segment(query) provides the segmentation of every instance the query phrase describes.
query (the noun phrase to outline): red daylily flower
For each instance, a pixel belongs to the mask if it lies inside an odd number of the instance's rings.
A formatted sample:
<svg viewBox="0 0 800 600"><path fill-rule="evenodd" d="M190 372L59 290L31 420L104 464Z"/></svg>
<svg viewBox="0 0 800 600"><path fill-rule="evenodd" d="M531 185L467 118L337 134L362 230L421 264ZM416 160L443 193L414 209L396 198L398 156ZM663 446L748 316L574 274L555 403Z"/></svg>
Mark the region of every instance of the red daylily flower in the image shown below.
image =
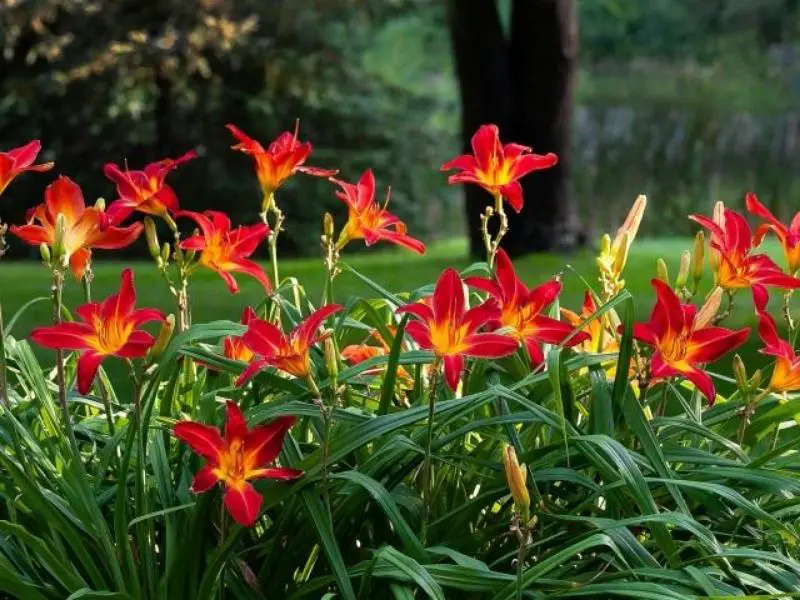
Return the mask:
<svg viewBox="0 0 800 600"><path fill-rule="evenodd" d="M441 166L442 171L457 170L461 172L449 175L448 184L473 183L481 186L496 198L504 197L516 212L520 212L523 206L522 188L518 180L533 171L549 168L558 163L558 157L552 153L544 155L533 154L531 148L516 144L501 144L499 137L499 128L495 125L482 125L473 136L471 142L473 154L461 155Z"/></svg>
<svg viewBox="0 0 800 600"><path fill-rule="evenodd" d="M766 311L768 296L763 288L754 288L753 292L754 302L759 321L758 334L765 346L760 350L764 354L775 357L775 365L769 385L770 390L778 392L791 392L800 391L800 357L796 353L792 345L787 341L779 337L776 323L773 317Z"/></svg>
<svg viewBox="0 0 800 600"><path fill-rule="evenodd" d="M312 150L312 145L308 142L300 142L297 136L297 130L293 133L283 131L265 150L261 144L247 135L231 123L225 126L239 142L231 148L252 156L256 164L257 176L266 200L289 178L297 172L320 177L329 177L335 175L338 171L307 166L304 164Z"/></svg>
<svg viewBox="0 0 800 600"><path fill-rule="evenodd" d="M758 285L792 289L800 287L800 280L783 272L777 264L764 254L752 254L753 242L750 228L745 218L733 210L725 209L722 224L702 215L691 215L690 218L711 232L710 244L713 252L716 252L718 258L716 272L717 285L729 290L748 288Z"/></svg>
<svg viewBox="0 0 800 600"><path fill-rule="evenodd" d="M516 340L525 344L533 367L540 365L544 359L542 343L559 344L563 343L567 346L575 346L591 338L586 332L575 332L574 326L567 322L557 320L542 313L554 302L561 290L561 283L553 280L529 290L516 274L512 262L504 250L500 249L497 254L496 272L493 278L467 277L466 284L489 293L491 297L486 304L497 308L498 318L491 324L498 328L502 327L509 328Z"/></svg>
<svg viewBox="0 0 800 600"><path fill-rule="evenodd" d="M135 211L164 218L179 210L179 201L174 191L165 181L166 176L173 170L182 164L197 157L196 152L190 151L176 159L165 159L150 164L140 171L121 170L116 164L109 163L104 166L104 175L116 184L119 198L110 205L107 212L112 223L119 224Z"/></svg>
<svg viewBox="0 0 800 600"><path fill-rule="evenodd" d="M489 321L498 317L497 308L485 303L467 310L463 283L457 271L449 267L439 276L433 295L420 302L408 304L398 308L397 313L409 313L418 319L407 323L406 331L421 348L431 351L443 361L445 381L455 391L464 368L464 357L497 358L509 355L515 352L518 346L515 338L495 333L478 333L479 329Z"/></svg>
<svg viewBox="0 0 800 600"><path fill-rule="evenodd" d="M11 182L20 174L27 171L43 172L50 170L54 165L53 161L36 165L33 164L41 149L41 144L39 140L33 140L23 146L12 149L5 152L0 152L0 194L2 194Z"/></svg>
<svg viewBox="0 0 800 600"><path fill-rule="evenodd" d="M256 318L251 320L242 338L243 344L256 355L237 380L236 385L240 387L266 366L272 366L299 379L308 379L311 375L310 349L323 337L318 332L319 327L331 315L343 309L342 305L327 305L312 313L309 317L285 335L275 324Z"/></svg>
<svg viewBox="0 0 800 600"><path fill-rule="evenodd" d="M156 340L150 333L136 328L148 321L164 321L166 317L160 310L149 308L135 310L136 296L131 269L127 269L122 272L120 292L110 296L101 303L91 302L78 307L76 312L83 322L67 322L48 327L35 328L29 336L34 342L46 348L81 351L77 364L77 387L80 394L87 394L102 361L109 356L131 359L144 357Z"/></svg>
<svg viewBox="0 0 800 600"><path fill-rule="evenodd" d="M757 228L754 237L754 244L759 245L769 230L773 231L782 246L787 264L788 273L793 274L800 270L800 210L796 213L788 227L782 223L760 202L755 194L749 192L746 197L746 206L748 211L766 221Z"/></svg>
<svg viewBox="0 0 800 600"><path fill-rule="evenodd" d="M254 353L246 346L241 336L237 337L232 336L224 338L223 345L224 356L229 359L247 363L254 357ZM248 326L257 316L254 310L250 307L246 307L243 311L241 319L241 324Z"/></svg>
<svg viewBox="0 0 800 600"><path fill-rule="evenodd" d="M657 300L648 323L635 323L633 331L634 338L654 348L650 369L651 381L675 376L689 379L712 405L716 397L715 388L711 378L700 366L712 362L743 344L749 335L749 328L744 328L736 331L699 322L696 307L691 304L683 304L668 284L654 278L651 282L656 291Z"/></svg>
<svg viewBox="0 0 800 600"><path fill-rule="evenodd" d="M63 215L65 224L65 233L63 241L65 257L75 278L82 279L91 258L92 248L105 249L118 249L126 247L135 241L142 232L143 226L139 223L124 227L109 226L107 215L97 207L86 207L80 187L67 177L61 176L45 189L45 202L28 212L28 224L20 226L11 226L11 232L27 243L36 246L46 244L52 248L56 240L57 218L59 214Z"/></svg>
<svg viewBox="0 0 800 600"><path fill-rule="evenodd" d="M200 251L200 264L218 273L226 283L231 293L238 293L239 287L231 273L240 272L251 276L261 283L267 293L272 289L267 275L259 265L249 259L259 245L270 233L269 227L263 223L231 229L230 219L223 212L210 210L203 213L188 211L181 211L176 215L192 218L199 226L202 234L190 237L180 243L180 247L185 250Z"/></svg>
<svg viewBox="0 0 800 600"><path fill-rule="evenodd" d="M410 249L420 254L425 252L425 244L407 235L406 225L397 217L386 210L391 192L387 192L386 201L382 207L375 202L375 180L371 168L362 174L357 184L353 184L338 180L332 180L342 189L335 194L348 206L348 220L341 234L337 245L341 249L351 239L364 239L368 247L382 240Z"/></svg>
<svg viewBox="0 0 800 600"><path fill-rule="evenodd" d="M263 499L249 481L255 479L293 480L302 476L303 471L286 467L266 466L274 462L282 448L285 435L295 422L295 416L282 416L270 423L249 429L242 413L235 403L227 401L226 420L223 436L217 428L192 421L183 421L174 425L172 433L208 462L195 474L191 488L193 493L198 494L206 492L219 482L225 486L224 503L229 513L238 524L249 527L257 521Z"/></svg>

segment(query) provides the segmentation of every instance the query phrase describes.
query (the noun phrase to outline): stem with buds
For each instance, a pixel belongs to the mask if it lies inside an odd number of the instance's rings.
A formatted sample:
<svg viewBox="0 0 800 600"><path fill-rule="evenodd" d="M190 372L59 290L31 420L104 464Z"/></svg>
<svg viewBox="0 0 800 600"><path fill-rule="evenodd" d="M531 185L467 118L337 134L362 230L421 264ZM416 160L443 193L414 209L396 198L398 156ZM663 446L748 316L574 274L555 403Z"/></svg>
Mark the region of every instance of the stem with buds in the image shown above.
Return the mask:
<svg viewBox="0 0 800 600"><path fill-rule="evenodd" d="M481 218L481 223L482 235L487 255L487 259L490 270L494 268L495 257L500 246L501 241L508 231L509 227L507 214L505 213L502 194L495 194L495 207L487 206ZM489 223L491 219L495 214L499 217L499 225L497 233L493 240L489 230Z"/></svg>
<svg viewBox="0 0 800 600"><path fill-rule="evenodd" d="M791 301L794 290L786 290L783 297L783 315L788 333L788 338L792 340L792 335L796 326L791 313Z"/></svg>
<svg viewBox="0 0 800 600"><path fill-rule="evenodd" d="M272 266L273 285L276 294L280 286L279 266L278 261L277 243L282 227L284 220L284 214L276 204L274 192L270 192L263 204L263 209L260 215L261 221L271 229L268 237L269 255ZM274 223L270 227L268 216L271 212L274 216ZM273 309L275 313L274 318L278 313L279 309L277 303L273 303Z"/></svg>
<svg viewBox="0 0 800 600"><path fill-rule="evenodd" d="M734 298L735 292L728 290L726 292L727 294L728 302L725 310L717 314L717 315L714 319L713 323L715 326L719 324L726 319L733 313L734 305Z"/></svg>
<svg viewBox="0 0 800 600"><path fill-rule="evenodd" d="M428 410L427 427L423 468L422 477L423 499L421 521L421 541L424 547L427 545L427 532L430 509L432 489L431 456L432 452L433 430L435 411L436 394L441 364L441 359L437 357L434 362L431 371L431 378L428 399Z"/></svg>
<svg viewBox="0 0 800 600"><path fill-rule="evenodd" d="M738 431L737 442L740 447L743 443L750 420L756 410L757 405L765 398L769 395L770 391L768 388L754 398L750 392L746 392L746 402L744 407L741 412L741 423Z"/></svg>
<svg viewBox="0 0 800 600"><path fill-rule="evenodd" d="M66 393L66 387L63 350L59 349L56 352L56 368L59 404L61 408L63 416L65 429L70 446L76 460L80 461L79 449L72 425L71 420L71 414L67 404ZM57 325L62 322L61 316L62 312L62 299L64 280L64 274L62 268L57 267L53 269L53 284L51 289L53 306L53 322Z"/></svg>

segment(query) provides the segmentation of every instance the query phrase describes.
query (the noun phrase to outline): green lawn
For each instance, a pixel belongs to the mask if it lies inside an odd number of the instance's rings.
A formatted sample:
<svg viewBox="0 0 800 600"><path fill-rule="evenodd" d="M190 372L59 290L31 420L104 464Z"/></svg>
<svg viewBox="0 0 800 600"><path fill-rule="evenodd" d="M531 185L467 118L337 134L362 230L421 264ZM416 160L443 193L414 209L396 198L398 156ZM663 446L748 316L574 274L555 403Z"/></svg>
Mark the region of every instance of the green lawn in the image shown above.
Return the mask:
<svg viewBox="0 0 800 600"><path fill-rule="evenodd" d="M467 267L465 240L453 240L434 244L422 258L410 252L389 249L343 255L344 261L393 292L409 290L434 281L444 267ZM199 270L191 279L190 290L194 322L222 319L237 320L244 306L258 304L264 296L261 288L249 278L238 276L242 291L232 296L215 273ZM585 250L570 256L545 254L529 256L516 261L520 276L531 285L543 281L559 272L563 273L564 289L561 306L580 308L584 287L576 272L592 283L597 279L593 251ZM626 273L627 288L635 298L638 318L646 318L654 299L649 282L655 272L655 262L659 256L666 260L674 277L681 250L691 247L690 239L639 240L633 246ZM49 272L35 262L5 262L0 265L0 300L7 321L27 300L49 294ZM139 306L154 306L172 312L173 306L165 285L151 262L132 263L135 272ZM313 300L322 295L323 271L320 259L300 259L281 262L281 273L297 277ZM102 298L116 290L119 284L119 272L125 266L117 262L99 262L95 268L96 274L93 290L94 298ZM17 322L12 333L19 338L36 325L49 322L50 302L42 301L28 309ZM337 279L335 292L338 301L352 296L375 297L374 292L346 271ZM741 307L727 324L752 324L750 299L740 298ZM70 279L65 294L65 304L71 308L83 301L82 287ZM757 353L757 339L754 335L749 345L740 352L749 364L764 363ZM710 287L711 276L709 272L704 283L703 293ZM719 370L729 371L727 358ZM770 254L778 248L770 247Z"/></svg>

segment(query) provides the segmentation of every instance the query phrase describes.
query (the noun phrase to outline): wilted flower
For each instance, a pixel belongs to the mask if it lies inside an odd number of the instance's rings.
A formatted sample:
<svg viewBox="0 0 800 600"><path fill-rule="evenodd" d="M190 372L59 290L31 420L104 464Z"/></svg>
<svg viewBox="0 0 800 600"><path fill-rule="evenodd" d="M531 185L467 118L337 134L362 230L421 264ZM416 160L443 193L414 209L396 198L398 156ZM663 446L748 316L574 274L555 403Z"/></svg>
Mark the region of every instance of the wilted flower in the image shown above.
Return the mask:
<svg viewBox="0 0 800 600"><path fill-rule="evenodd" d="M470 309L466 308L464 285L459 275L453 268L448 268L439 276L433 295L420 302L405 305L398 308L397 313L409 313L418 319L407 324L406 331L421 348L431 351L443 361L445 380L451 389L456 390L463 369L465 357L498 358L512 354L519 347L515 338L495 333L478 333L479 329L491 319L497 319L499 315L498 309L485 303Z"/></svg>
<svg viewBox="0 0 800 600"><path fill-rule="evenodd" d="M382 240L410 249L420 254L425 252L425 244L407 235L406 225L396 216L388 212L389 192L387 192L386 201L382 207L375 202L375 179L371 170L367 170L362 175L357 184L352 184L338 180L333 180L341 188L336 194L348 207L348 220L340 235L337 247L341 250L351 239L364 239L366 245L370 246Z"/></svg>
<svg viewBox="0 0 800 600"><path fill-rule="evenodd" d="M208 210L203 213L188 211L180 211L177 216L191 217L200 227L202 233L188 238L179 243L181 249L200 252L200 264L218 273L226 283L231 293L237 293L239 289L232 273L240 272L254 277L268 292L272 289L267 275L260 266L248 258L254 253L258 246L268 235L270 231L269 227L263 223L231 229L231 221L224 212Z"/></svg>
<svg viewBox="0 0 800 600"><path fill-rule="evenodd" d="M77 363L77 386L80 394L87 394L101 363L108 355L127 359L144 357L155 343L155 339L150 333L136 328L148 321L163 321L166 317L159 310L150 308L135 309L136 297L132 272L127 268L122 274L121 290L100 303L94 302L82 305L75 310L83 322L67 322L48 327L35 328L29 336L38 345L53 349L82 351Z"/></svg>
<svg viewBox="0 0 800 600"><path fill-rule="evenodd" d="M496 198L504 198L516 212L520 212L524 202L522 188L519 179L533 171L550 168L558 162L558 157L552 153L544 155L533 154L531 148L517 144L501 144L499 136L499 128L495 125L490 124L481 126L473 136L471 142L473 154L461 155L441 166L442 171L457 170L461 172L449 175L448 184L473 183L481 186Z"/></svg>
<svg viewBox="0 0 800 600"><path fill-rule="evenodd" d="M295 416L278 417L275 421L249 429L242 413L236 404L228 400L226 407L226 420L223 437L217 428L192 421L181 421L173 427L173 434L208 462L194 476L191 489L196 494L204 493L218 483L225 485L224 505L237 523L246 527L252 526L258 518L263 498L249 481L256 479L294 480L302 476L303 471L286 467L270 466L276 459L283 445L285 435L295 422Z"/></svg>
<svg viewBox="0 0 800 600"><path fill-rule="evenodd" d="M552 280L534 288L530 289L519 279L507 254L501 249L497 254L497 265L493 279L467 277L466 284L489 293L491 297L486 303L487 307L496 309L497 317L489 324L497 328L507 328L518 341L525 344L532 366L538 366L544 359L542 344L563 344L573 346L590 339L586 332L576 332L574 327L569 323L555 319L544 314L548 307L555 301L561 290L561 282Z"/></svg>
<svg viewBox="0 0 800 600"><path fill-rule="evenodd" d="M118 249L126 247L135 241L141 233L142 225L138 223L123 228L109 225L107 215L98 207L86 207L80 187L67 177L61 176L45 189L45 202L37 206L28 213L28 224L21 226L12 226L11 232L27 243L36 246L46 245L50 247L50 256L69 264L71 271L77 279L82 278L90 261L92 249Z"/></svg>
<svg viewBox="0 0 800 600"><path fill-rule="evenodd" d="M11 182L20 174L27 171L42 172L52 169L54 162L49 162L36 165L33 164L41 149L41 144L39 140L33 140L23 146L12 149L4 152L0 152L0 194L2 194Z"/></svg>

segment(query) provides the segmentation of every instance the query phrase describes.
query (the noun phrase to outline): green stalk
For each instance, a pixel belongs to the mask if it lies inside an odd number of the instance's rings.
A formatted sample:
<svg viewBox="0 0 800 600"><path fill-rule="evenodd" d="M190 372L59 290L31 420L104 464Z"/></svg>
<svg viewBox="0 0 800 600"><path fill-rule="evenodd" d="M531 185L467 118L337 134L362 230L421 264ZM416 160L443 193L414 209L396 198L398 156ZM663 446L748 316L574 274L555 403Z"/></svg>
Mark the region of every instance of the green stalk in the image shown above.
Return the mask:
<svg viewBox="0 0 800 600"><path fill-rule="evenodd" d="M2 308L2 304L0 304L0 401L5 409L10 412L10 403L7 384L7 363L5 349L5 335Z"/></svg>
<svg viewBox="0 0 800 600"><path fill-rule="evenodd" d="M428 400L428 409L427 428L424 459L422 476L423 498L421 521L421 541L423 546L427 546L427 534L432 488L431 457L431 452L432 448L436 393L441 365L441 359L437 357L433 365Z"/></svg>
<svg viewBox="0 0 800 600"><path fill-rule="evenodd" d="M79 449L72 425L71 420L71 414L67 404L65 375L64 364L64 355L63 350L59 349L56 352L56 361L57 381L59 402L62 412L64 421L64 425L70 447L76 461L82 465ZM53 305L53 322L57 325L61 323L62 307L62 301L64 278L62 270L54 268L53 273L52 297Z"/></svg>

